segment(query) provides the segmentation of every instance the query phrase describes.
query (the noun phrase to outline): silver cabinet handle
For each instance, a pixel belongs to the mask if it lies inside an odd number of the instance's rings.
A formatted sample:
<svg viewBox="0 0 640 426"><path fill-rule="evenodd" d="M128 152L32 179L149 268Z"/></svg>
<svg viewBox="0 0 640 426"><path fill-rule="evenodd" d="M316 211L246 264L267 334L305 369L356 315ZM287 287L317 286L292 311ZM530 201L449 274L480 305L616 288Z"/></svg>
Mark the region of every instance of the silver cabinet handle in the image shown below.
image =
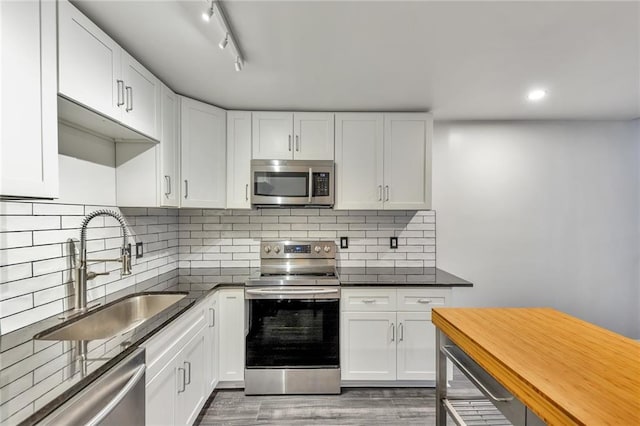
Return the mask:
<svg viewBox="0 0 640 426"><path fill-rule="evenodd" d="M424 299L420 299L416 302L423 304L430 304L431 302L431 300L430 299L426 299L422 298Z"/></svg>
<svg viewBox="0 0 640 426"><path fill-rule="evenodd" d="M187 199L188 197L188 180L184 180L185 186L185 193L184 198Z"/></svg>
<svg viewBox="0 0 640 426"><path fill-rule="evenodd" d="M374 299L363 299L362 302L366 304L372 304L376 302L376 300Z"/></svg>
<svg viewBox="0 0 640 426"><path fill-rule="evenodd" d="M299 151L299 135L296 135L295 139L296 137L295 145L296 143L296 151Z"/></svg>
<svg viewBox="0 0 640 426"><path fill-rule="evenodd" d="M385 189L386 194L385 201L389 201L390 196L390 192L388 184L387 186L386 184Z"/></svg>
<svg viewBox="0 0 640 426"><path fill-rule="evenodd" d="M391 340L392 342L395 341L395 327L394 323L391 323L392 336Z"/></svg>
<svg viewBox="0 0 640 426"><path fill-rule="evenodd" d="M124 92L124 81L122 80L117 80L117 106L119 107L123 105L124 105L125 101L124 100L125 95Z"/></svg>
<svg viewBox="0 0 640 426"><path fill-rule="evenodd" d="M186 388L186 380L185 369L180 367L179 366L177 370L182 372L182 388L180 389L178 389L178 394L184 392Z"/></svg>
<svg viewBox="0 0 640 426"><path fill-rule="evenodd" d="M169 175L165 175L166 187L166 189L165 196L169 196L171 193L171 179Z"/></svg>
<svg viewBox="0 0 640 426"><path fill-rule="evenodd" d="M135 372L125 385L112 400L91 419L86 424L92 426L100 424L132 390L143 378L146 369L146 365L139 366Z"/></svg>
<svg viewBox="0 0 640 426"><path fill-rule="evenodd" d="M399 323L399 341L403 341L404 337L404 328L403 323Z"/></svg>
<svg viewBox="0 0 640 426"><path fill-rule="evenodd" d="M309 192L308 197L308 202L311 203L313 194L312 195L313 189L313 172L312 168L309 168L309 183L308 188Z"/></svg>
<svg viewBox="0 0 640 426"><path fill-rule="evenodd" d="M213 308L209 308L209 310L211 314L211 321L210 328L215 326L215 309Z"/></svg>
<svg viewBox="0 0 640 426"><path fill-rule="evenodd" d="M186 361L183 363L185 367L188 367L187 372L188 370L187 376L188 378L186 379L185 386L191 384L191 362L187 361Z"/></svg>
<svg viewBox="0 0 640 426"><path fill-rule="evenodd" d="M132 88L131 86L127 86L125 87L126 93L126 104L127 102L126 112L129 112L133 110L133 101Z"/></svg>
<svg viewBox="0 0 640 426"><path fill-rule="evenodd" d="M292 151L292 139L291 135L288 135L288 151Z"/></svg>
<svg viewBox="0 0 640 426"><path fill-rule="evenodd" d="M378 185L378 201L382 201L382 185Z"/></svg>
<svg viewBox="0 0 640 426"><path fill-rule="evenodd" d="M247 201L249 200L248 193L248 184L246 184L245 187L245 200Z"/></svg>

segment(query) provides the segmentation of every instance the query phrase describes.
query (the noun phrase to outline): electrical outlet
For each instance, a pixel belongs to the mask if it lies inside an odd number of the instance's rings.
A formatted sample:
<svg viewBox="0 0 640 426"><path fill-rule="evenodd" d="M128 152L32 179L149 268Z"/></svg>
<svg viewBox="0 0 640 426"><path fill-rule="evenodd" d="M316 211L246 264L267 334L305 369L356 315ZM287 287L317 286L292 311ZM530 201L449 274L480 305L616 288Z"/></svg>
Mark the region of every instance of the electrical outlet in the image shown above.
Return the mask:
<svg viewBox="0 0 640 426"><path fill-rule="evenodd" d="M348 237L340 237L340 248L344 249L348 248Z"/></svg>
<svg viewBox="0 0 640 426"><path fill-rule="evenodd" d="M143 256L143 243L141 242L137 242L136 245L136 258L142 258Z"/></svg>
<svg viewBox="0 0 640 426"><path fill-rule="evenodd" d="M396 237L390 237L390 248L393 249L397 249L398 247L398 238Z"/></svg>

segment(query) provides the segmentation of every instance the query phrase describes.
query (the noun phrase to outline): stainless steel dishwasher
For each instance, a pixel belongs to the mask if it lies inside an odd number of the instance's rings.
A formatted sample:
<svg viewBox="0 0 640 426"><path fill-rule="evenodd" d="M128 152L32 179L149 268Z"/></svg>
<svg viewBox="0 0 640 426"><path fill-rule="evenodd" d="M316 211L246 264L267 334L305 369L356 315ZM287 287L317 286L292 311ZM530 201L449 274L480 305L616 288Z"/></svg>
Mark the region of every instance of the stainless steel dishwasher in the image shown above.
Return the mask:
<svg viewBox="0 0 640 426"><path fill-rule="evenodd" d="M138 348L130 355L44 419L40 425L145 425L145 348Z"/></svg>

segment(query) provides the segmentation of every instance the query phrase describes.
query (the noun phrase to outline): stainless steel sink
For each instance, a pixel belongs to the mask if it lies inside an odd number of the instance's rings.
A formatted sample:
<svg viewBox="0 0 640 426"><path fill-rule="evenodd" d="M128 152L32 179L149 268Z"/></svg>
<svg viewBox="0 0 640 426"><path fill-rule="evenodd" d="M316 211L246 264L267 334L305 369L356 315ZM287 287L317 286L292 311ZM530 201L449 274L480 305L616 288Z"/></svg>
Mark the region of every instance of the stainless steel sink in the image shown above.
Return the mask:
<svg viewBox="0 0 640 426"><path fill-rule="evenodd" d="M186 297L186 293L148 293L144 294L135 294L99 309L68 321L61 327L51 331L47 330L34 336L38 340L92 340L108 338L127 332L139 326L152 317Z"/></svg>

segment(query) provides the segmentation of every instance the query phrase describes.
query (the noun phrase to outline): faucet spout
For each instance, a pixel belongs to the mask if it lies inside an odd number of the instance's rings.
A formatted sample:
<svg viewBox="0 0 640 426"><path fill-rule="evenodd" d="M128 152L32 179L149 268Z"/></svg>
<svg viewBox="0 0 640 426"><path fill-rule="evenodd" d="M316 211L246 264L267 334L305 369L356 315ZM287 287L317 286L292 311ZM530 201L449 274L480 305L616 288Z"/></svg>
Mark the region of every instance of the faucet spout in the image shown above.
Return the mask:
<svg viewBox="0 0 640 426"><path fill-rule="evenodd" d="M79 264L76 273L76 281L77 285L74 299L75 303L75 311L86 311L87 301L87 281L100 274L93 274L88 272L87 267L88 262L86 244L86 237L88 224L95 218L101 216L109 216L115 218L119 223L121 227L123 235L121 254L119 258L112 260L121 262L121 275L131 275L131 263L130 254L127 248L128 231L123 217L118 213L114 211L106 209L100 209L89 214L82 220L80 235L80 255ZM100 261L109 261L104 259Z"/></svg>

